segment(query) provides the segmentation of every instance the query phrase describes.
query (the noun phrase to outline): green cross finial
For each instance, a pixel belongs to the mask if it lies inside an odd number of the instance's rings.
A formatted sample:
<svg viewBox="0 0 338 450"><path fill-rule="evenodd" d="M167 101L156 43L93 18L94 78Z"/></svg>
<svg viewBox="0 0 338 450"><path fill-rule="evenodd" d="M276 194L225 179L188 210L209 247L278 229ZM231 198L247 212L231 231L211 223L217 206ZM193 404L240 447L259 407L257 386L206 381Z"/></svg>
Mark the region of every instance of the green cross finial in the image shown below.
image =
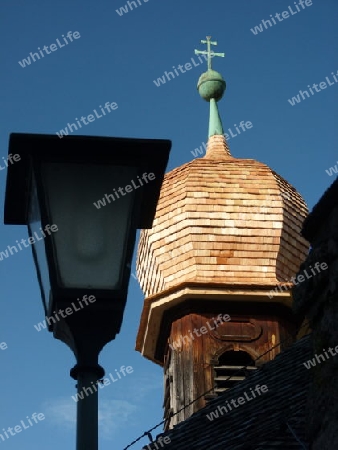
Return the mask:
<svg viewBox="0 0 338 450"><path fill-rule="evenodd" d="M203 44L207 44L207 51L200 51L195 49L195 54L200 54L207 55L208 57L208 70L211 70L211 58L214 56L224 57L226 55L223 53L216 53L211 50L211 45L217 45L217 42L215 41L211 41L211 36L206 36L206 39L208 40L201 40L202 45Z"/></svg>

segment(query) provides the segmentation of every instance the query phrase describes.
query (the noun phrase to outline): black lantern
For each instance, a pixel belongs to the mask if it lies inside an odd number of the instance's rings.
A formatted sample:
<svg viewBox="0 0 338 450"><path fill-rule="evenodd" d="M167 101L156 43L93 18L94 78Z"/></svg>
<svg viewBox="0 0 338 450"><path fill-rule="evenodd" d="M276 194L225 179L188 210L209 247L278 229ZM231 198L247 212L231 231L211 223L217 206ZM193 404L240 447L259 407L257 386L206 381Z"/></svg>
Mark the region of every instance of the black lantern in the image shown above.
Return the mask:
<svg viewBox="0 0 338 450"><path fill-rule="evenodd" d="M55 337L66 343L73 350L78 363L71 371L71 376L78 381L78 390L91 387L105 374L98 362L98 356L104 345L113 339L120 330L127 296L132 257L137 228L151 228L171 146L171 141L83 136L68 136L61 139L56 135L47 135L14 133L10 135L9 154L20 154L20 160L8 166L4 220L5 224L16 225L28 224L29 236L28 241L32 248L47 322ZM77 449L97 450L97 392L78 403L78 428Z"/></svg>

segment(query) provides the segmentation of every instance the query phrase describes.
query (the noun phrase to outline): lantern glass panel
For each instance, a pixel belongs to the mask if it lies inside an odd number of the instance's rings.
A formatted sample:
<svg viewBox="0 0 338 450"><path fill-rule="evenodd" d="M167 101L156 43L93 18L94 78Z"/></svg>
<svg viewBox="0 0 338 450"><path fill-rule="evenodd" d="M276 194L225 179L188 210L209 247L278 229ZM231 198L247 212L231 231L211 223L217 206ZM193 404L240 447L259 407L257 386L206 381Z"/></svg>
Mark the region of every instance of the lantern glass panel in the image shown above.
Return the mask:
<svg viewBox="0 0 338 450"><path fill-rule="evenodd" d="M36 182L34 177L32 177L31 191L28 212L28 221L29 243L31 245L39 280L45 314L47 315L47 302L49 298L50 288L50 282L47 258L46 256L44 234L41 219L41 214L37 191Z"/></svg>
<svg viewBox="0 0 338 450"><path fill-rule="evenodd" d="M47 209L47 214L51 226L56 224L58 231L52 233L53 250L59 286L64 288L103 289L109 290L118 289L122 282L125 261L135 194L135 189L127 193L124 189L127 185L131 185L131 180L135 179L138 172L136 167L101 164L68 163L42 162L41 167L41 173Z"/></svg>

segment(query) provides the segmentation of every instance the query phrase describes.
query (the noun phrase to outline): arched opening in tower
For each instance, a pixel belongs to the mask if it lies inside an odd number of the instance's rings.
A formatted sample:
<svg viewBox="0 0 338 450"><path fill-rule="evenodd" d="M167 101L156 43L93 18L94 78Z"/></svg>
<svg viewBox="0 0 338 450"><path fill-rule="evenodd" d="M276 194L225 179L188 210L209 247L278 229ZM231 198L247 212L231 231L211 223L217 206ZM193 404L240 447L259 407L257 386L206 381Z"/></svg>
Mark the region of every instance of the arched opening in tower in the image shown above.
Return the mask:
<svg viewBox="0 0 338 450"><path fill-rule="evenodd" d="M218 358L218 364L214 366L214 397L220 395L227 390L233 387L237 383L244 380L250 373L252 371L257 369L254 361L248 353L244 351L226 351Z"/></svg>

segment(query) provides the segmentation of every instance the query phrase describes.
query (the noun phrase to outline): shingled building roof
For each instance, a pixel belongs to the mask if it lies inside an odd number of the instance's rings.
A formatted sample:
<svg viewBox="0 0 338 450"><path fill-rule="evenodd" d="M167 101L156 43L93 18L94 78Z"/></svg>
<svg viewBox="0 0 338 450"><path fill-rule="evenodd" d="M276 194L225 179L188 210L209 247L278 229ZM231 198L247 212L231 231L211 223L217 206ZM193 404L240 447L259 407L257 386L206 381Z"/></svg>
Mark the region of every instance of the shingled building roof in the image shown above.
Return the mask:
<svg viewBox="0 0 338 450"><path fill-rule="evenodd" d="M308 212L305 202L297 191L285 180L266 165L252 159L241 159L232 157L223 136L213 136L209 139L206 157L196 159L173 170L165 176L152 228L141 232L138 255L138 278L146 296L156 294L188 280L201 283L250 284L264 284L273 287L293 276L306 256L308 245L300 235L301 225Z"/></svg>
<svg viewBox="0 0 338 450"><path fill-rule="evenodd" d="M302 235L311 242L318 229L329 217L333 210L338 204L338 176L335 181L330 186L323 195L320 200L315 206L312 211L309 215L304 222L302 231Z"/></svg>
<svg viewBox="0 0 338 450"><path fill-rule="evenodd" d="M307 448L305 432L305 414L308 390L312 380L312 373L304 365L313 355L311 335L304 337L279 355L272 361L265 364L243 381L237 384L186 420L178 424L171 430L161 435L164 439L167 435L171 442L163 447L167 450L268 450L282 449L286 450ZM268 389L266 393L241 405L222 415L218 409L232 400L243 396L244 392L250 395L250 389L257 385L266 385ZM219 417L209 421L207 415L218 410ZM147 449L159 449L153 444L149 444Z"/></svg>

